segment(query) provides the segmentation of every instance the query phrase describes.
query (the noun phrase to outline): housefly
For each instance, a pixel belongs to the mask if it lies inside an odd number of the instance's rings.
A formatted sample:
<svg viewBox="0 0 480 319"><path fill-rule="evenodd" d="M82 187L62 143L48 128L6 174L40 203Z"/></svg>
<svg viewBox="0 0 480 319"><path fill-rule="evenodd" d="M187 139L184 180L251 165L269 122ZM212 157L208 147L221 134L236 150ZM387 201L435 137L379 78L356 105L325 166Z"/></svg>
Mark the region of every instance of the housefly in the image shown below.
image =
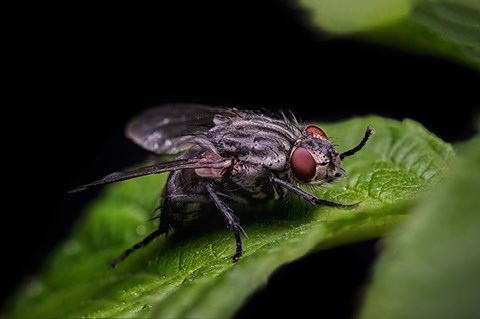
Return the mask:
<svg viewBox="0 0 480 319"><path fill-rule="evenodd" d="M175 160L156 164L127 172L115 172L91 183L75 188L72 192L81 191L93 186L116 182L152 174L170 172L161 200L160 222L158 228L141 241L125 251L110 263L111 267L115 267L134 251L146 245L158 236L168 233L170 227L179 228L191 226L207 215L219 213L224 217L235 238L236 248L231 260L236 261L243 255L242 236L247 236L234 212L229 205L236 203L252 204L261 201L283 198L290 192L313 204L345 208L353 207L357 204L342 204L320 199L300 188L299 184L318 185L334 182L342 176L341 160L358 152L375 131L368 127L358 146L339 154L322 129L314 125L301 126L293 116L281 114L274 116L261 112L195 104L172 104L150 109L131 120L126 127L126 135L143 148L157 154L180 154Z"/></svg>

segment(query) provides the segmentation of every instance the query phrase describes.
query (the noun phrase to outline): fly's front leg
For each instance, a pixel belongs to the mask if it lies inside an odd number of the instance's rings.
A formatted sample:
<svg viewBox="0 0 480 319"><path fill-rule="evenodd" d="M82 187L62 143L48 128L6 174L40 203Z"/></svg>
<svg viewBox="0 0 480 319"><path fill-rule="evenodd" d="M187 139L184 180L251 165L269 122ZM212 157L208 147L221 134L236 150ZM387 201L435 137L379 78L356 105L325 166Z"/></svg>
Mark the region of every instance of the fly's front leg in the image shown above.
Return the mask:
<svg viewBox="0 0 480 319"><path fill-rule="evenodd" d="M308 201L314 205L321 205L333 207L344 208L352 208L356 207L360 203L348 204L342 204L329 201L320 199L313 195L290 183L275 177L271 177L271 181L279 185L303 198Z"/></svg>
<svg viewBox="0 0 480 319"><path fill-rule="evenodd" d="M235 253L232 257L232 261L235 262L241 258L243 254L243 248L241 238L241 234L248 238L246 233L241 226L238 217L234 214L233 210L226 205L220 198L217 193L213 188L212 185L207 185L206 188L209 194L215 205L221 212L227 221L229 227L233 232L235 237L236 245L236 249Z"/></svg>

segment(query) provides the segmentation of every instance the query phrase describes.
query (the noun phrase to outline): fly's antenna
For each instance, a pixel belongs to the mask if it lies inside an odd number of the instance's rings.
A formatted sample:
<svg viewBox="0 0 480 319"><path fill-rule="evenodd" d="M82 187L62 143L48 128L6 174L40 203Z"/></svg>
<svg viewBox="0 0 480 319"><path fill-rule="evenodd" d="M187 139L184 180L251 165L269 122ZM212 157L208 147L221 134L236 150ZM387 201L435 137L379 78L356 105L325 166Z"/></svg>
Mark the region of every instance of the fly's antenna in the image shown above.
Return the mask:
<svg viewBox="0 0 480 319"><path fill-rule="evenodd" d="M375 134L375 130L373 128L367 127L363 138L359 144L353 148L347 151L340 154L340 157L342 161L345 158L354 154L363 148L366 143L371 135Z"/></svg>

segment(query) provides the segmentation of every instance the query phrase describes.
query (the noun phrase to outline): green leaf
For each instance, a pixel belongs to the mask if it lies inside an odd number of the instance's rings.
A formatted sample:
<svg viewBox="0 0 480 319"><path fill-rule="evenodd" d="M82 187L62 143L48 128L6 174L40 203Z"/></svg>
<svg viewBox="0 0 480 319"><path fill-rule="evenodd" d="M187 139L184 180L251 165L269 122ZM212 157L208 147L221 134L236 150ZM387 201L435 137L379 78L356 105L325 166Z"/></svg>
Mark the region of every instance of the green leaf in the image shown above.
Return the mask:
<svg viewBox="0 0 480 319"><path fill-rule="evenodd" d="M434 54L476 67L480 67L480 1L474 0L392 0L388 1L376 0L357 1L353 0L300 0L301 4L310 10L312 23L323 30L338 35L354 34L362 38L399 47L416 52Z"/></svg>
<svg viewBox="0 0 480 319"><path fill-rule="evenodd" d="M428 132L419 124L410 120L401 122L372 116L322 126L340 151L349 149L358 143L368 125L375 127L376 133L361 152L343 162L348 176L333 185L312 189L320 198L345 203L362 202L358 209L345 210L322 207L315 208L293 196L287 205L271 203L257 215L248 217L248 209L236 210L249 237L244 240L245 256L234 265L230 258L234 251L234 241L231 232L224 227L207 228L187 233L175 232L166 238L162 237L134 254L113 270L107 267L108 261L155 229L156 225L148 221L158 204L165 175L144 177L107 186L101 197L88 208L83 218L74 228L71 236L48 259L41 273L19 290L7 309L5 317L88 317L223 318L231 316L253 292L266 282L270 274L281 265L301 257L313 251L380 236L404 219L414 199L441 180L448 168L448 162L455 156L452 148Z"/></svg>
<svg viewBox="0 0 480 319"><path fill-rule="evenodd" d="M453 176L445 181L437 191L423 199L419 206L414 210L410 219L397 230L397 236L393 237L387 242L384 254L376 268L372 284L368 292L360 318L480 318L479 300L480 284L480 213L480 137L462 146L466 150L465 158L457 160Z"/></svg>
<svg viewBox="0 0 480 319"><path fill-rule="evenodd" d="M366 0L362 1L346 0L299 0L300 3L311 11L312 21L313 23L327 31L339 34L343 34L368 30L373 28L392 24L407 18L412 10L413 5L411 0L393 0L389 1L379 0Z"/></svg>

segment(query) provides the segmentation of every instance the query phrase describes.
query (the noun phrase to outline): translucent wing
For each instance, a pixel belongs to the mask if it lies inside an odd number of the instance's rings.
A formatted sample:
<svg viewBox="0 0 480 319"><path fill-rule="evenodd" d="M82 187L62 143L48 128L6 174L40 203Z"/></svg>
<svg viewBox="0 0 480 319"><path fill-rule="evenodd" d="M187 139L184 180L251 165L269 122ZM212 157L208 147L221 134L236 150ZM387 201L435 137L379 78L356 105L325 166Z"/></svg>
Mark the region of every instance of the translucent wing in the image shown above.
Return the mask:
<svg viewBox="0 0 480 319"><path fill-rule="evenodd" d="M197 134L204 132L211 128L214 124L213 120L216 115L231 116L236 114L234 109L196 104L170 104L154 108L147 110L138 116L134 118L127 124L126 131L126 135L136 143L148 150L160 154L175 154L191 146L191 142Z"/></svg>
<svg viewBox="0 0 480 319"><path fill-rule="evenodd" d="M121 181L148 175L157 174L171 171L187 169L214 168L212 169L225 169L231 166L231 160L219 156L214 154L213 157L209 156L186 159L179 159L169 162L161 163L136 169L128 172L115 172L93 182L79 186L69 191L69 193L74 193L82 191L92 187Z"/></svg>

